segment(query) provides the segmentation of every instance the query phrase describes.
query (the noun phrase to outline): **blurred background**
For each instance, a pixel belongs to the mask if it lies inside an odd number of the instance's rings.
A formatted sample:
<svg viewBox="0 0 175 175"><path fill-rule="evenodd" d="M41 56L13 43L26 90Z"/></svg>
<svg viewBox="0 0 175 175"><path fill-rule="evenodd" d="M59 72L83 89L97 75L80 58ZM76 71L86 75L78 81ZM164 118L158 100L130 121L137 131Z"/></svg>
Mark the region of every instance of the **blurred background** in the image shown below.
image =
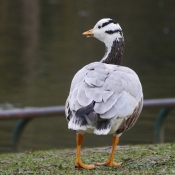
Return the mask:
<svg viewBox="0 0 175 175"><path fill-rule="evenodd" d="M152 1L148 0L123 1L119 0L102 1L92 0L18 0L14 1L6 0L2 0L0 7L0 109L9 109L29 107L42 107L64 105L68 95L71 81L75 73L82 67L90 62L99 61L104 54L104 44L93 38L87 38L81 35L85 31L94 27L97 21L103 18L109 17L119 22L123 30L125 39L125 48L123 64L135 70L139 76L143 86L144 98L149 99L175 97L175 9L175 0L156 0ZM56 116L54 117L35 119L29 122L22 134L18 147L19 151L32 150L62 148L71 148L75 147L75 132L67 129L67 122L64 116L60 117ZM131 144L140 144L153 143L153 134L156 117L158 113L157 109L143 111L136 125L129 131L123 134L120 140L120 145ZM0 121L0 152L11 152L13 130L17 122L16 120ZM98 136L85 134L84 147L91 147L111 145L112 136ZM166 120L165 131L165 142L175 142L175 111L172 111Z"/></svg>

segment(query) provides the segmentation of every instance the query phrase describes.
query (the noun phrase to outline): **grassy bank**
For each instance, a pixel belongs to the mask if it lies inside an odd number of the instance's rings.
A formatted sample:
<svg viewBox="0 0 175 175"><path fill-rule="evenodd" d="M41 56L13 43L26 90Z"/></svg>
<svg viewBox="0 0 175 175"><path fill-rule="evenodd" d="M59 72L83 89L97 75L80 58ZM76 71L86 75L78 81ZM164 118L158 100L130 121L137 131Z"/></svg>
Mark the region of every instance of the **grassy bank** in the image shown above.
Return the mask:
<svg viewBox="0 0 175 175"><path fill-rule="evenodd" d="M61 175L79 174L85 174L83 175L91 174L96 175L94 174L104 175L113 174L122 175L148 174L175 174L175 144L161 144L159 145L149 145L127 146L118 146L115 156L115 160L119 162L123 162L122 166L118 167L112 167L96 166L96 169L92 170L76 169L74 168L75 150L59 150L41 151L20 153L10 154L4 154L0 155L0 175L13 174L17 175L20 174L36 174L41 175L50 174L52 175L57 174ZM106 148L83 149L82 154L82 159L84 163L91 164L97 162L104 162L108 158L111 147L104 147Z"/></svg>

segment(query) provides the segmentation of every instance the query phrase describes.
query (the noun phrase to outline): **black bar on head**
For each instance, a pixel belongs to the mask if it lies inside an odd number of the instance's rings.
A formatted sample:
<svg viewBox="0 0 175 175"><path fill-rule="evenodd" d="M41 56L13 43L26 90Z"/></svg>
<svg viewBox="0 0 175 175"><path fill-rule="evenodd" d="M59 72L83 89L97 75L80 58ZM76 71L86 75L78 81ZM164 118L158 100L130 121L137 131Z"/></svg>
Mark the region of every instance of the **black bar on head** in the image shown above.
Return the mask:
<svg viewBox="0 0 175 175"><path fill-rule="evenodd" d="M109 21L102 24L102 27L104 27L111 23L117 24L116 23L115 21L111 19L110 21L109 19Z"/></svg>

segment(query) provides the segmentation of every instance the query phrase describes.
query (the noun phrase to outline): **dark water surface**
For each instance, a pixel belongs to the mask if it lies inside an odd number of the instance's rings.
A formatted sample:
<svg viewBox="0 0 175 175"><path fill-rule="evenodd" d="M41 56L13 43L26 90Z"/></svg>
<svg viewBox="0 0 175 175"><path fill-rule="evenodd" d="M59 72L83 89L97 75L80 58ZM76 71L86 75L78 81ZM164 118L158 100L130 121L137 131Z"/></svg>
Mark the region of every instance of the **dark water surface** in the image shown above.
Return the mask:
<svg viewBox="0 0 175 175"><path fill-rule="evenodd" d="M119 22L124 31L125 43L125 50L123 64L135 70L139 76L143 86L144 95L144 99L175 97L175 9L175 0L159 0L151 1L145 0L125 1L113 0L109 1L103 0L99 1L87 0L64 1L62 0L29 0L9 1L1 1L0 12L0 103L2 109L30 107L38 107L64 105L69 89L72 78L79 69L88 63L100 60L104 53L104 44L93 38L88 39L82 36L82 32L92 28L100 18L108 17L112 18ZM62 148L75 147L75 132L67 129L67 123L64 117L55 117L48 119L44 118L31 121L25 129L19 144L19 150ZM158 110L145 110L134 128L126 133L121 137L120 144L152 143L153 139L154 123ZM0 152L7 152L11 151L11 142L13 129L17 121L1 121L0 126ZM97 136L86 134L84 145L88 147L111 145L111 136ZM166 120L165 137L165 142L174 142L175 127L175 112L172 111Z"/></svg>

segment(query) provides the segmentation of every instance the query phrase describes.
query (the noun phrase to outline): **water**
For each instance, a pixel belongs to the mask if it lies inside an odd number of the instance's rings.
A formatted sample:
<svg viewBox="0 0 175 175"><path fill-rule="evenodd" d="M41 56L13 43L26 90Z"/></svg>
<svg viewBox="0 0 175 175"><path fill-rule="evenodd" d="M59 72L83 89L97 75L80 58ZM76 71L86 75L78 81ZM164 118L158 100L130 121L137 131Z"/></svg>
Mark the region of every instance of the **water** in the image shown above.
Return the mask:
<svg viewBox="0 0 175 175"><path fill-rule="evenodd" d="M104 45L93 38L88 39L82 36L82 32L92 28L99 19L106 17L112 18L119 22L124 31L125 43L125 50L123 64L135 70L139 76L143 86L144 96L145 99L175 97L175 57L174 59L175 52L174 48L175 44L175 10L174 12L175 1L171 0L167 1L161 0L150 1L146 0L126 1L112 0L108 2L104 0L99 1L85 0L68 1L58 0L47 0L37 1L24 0L22 1L2 1L0 9L1 12L0 19L0 103L3 108L8 106L17 108L28 107L39 107L60 105L64 105L66 99L68 94L71 80L75 73L83 66L91 62L100 60L104 53ZM65 148L75 146L75 135L74 131L67 130L67 123L64 117L55 117L47 119L45 118L33 120L28 124L23 133L19 145L19 150L38 149ZM154 123L158 110L148 110L143 112L135 127L121 137L120 145L121 144L152 143L153 139ZM11 142L13 129L17 121L2 121L0 124L0 152L7 152L11 151ZM111 144L111 136L97 136L85 134L85 147L104 146ZM175 120L174 114L173 110L168 117L165 130L166 136L165 142L175 142L174 136L175 130L174 124Z"/></svg>

